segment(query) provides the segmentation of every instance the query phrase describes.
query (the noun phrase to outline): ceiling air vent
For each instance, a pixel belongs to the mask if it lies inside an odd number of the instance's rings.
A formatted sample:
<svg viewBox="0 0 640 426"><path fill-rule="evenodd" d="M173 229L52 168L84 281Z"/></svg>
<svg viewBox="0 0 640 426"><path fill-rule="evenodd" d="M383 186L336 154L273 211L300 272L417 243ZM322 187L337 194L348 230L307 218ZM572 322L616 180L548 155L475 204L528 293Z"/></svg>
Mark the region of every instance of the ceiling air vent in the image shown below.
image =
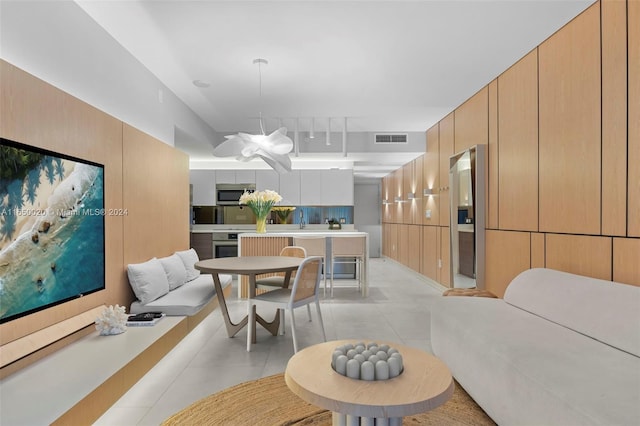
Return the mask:
<svg viewBox="0 0 640 426"><path fill-rule="evenodd" d="M377 144L404 144L408 143L408 134L374 134L374 142Z"/></svg>

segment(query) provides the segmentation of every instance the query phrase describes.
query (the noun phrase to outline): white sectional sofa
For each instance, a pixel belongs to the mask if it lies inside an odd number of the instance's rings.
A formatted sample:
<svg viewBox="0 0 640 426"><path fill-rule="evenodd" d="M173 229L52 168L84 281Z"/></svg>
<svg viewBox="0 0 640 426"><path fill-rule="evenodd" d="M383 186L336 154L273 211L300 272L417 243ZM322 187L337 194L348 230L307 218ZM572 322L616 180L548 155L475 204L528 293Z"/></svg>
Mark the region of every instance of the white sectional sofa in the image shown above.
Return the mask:
<svg viewBox="0 0 640 426"><path fill-rule="evenodd" d="M431 342L434 353L448 365L455 378L493 420L502 425L640 425L640 287L589 278L548 269L532 269L519 274L509 285L503 299L468 297L443 297L434 303L431 313Z"/></svg>
<svg viewBox="0 0 640 426"><path fill-rule="evenodd" d="M170 316L194 316L216 296L212 275L202 274L193 267L199 259L194 249L179 251L170 256L158 259L154 258L146 262L138 264L130 264L127 269L129 282L137 298L131 305L130 314L158 311ZM232 275L220 275L221 286L224 288L232 282Z"/></svg>

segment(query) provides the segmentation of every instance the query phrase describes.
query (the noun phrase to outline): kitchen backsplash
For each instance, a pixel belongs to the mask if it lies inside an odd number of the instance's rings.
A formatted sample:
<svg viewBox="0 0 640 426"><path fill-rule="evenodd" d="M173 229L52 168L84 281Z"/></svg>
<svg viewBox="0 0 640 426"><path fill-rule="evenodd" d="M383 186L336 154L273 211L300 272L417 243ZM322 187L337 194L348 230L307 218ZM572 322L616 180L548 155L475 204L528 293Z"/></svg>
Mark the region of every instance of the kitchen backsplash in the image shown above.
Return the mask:
<svg viewBox="0 0 640 426"><path fill-rule="evenodd" d="M332 220L342 224L353 224L353 206L298 206L290 214L287 221L288 224L300 224L301 220L301 212L304 224L325 224ZM239 207L217 206L193 206L192 211L192 224L238 224L247 223L246 220L241 221L232 219L238 214L230 214L224 210L237 209ZM266 219L271 223L279 223L277 215L272 211L271 216ZM247 206L242 209L248 209Z"/></svg>

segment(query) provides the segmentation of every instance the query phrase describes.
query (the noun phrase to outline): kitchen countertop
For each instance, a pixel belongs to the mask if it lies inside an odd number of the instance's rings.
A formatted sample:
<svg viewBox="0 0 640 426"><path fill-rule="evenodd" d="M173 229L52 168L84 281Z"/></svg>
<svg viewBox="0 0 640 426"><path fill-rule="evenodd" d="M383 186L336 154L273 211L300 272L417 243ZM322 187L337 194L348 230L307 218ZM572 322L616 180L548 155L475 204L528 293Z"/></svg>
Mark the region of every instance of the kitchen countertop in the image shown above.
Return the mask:
<svg viewBox="0 0 640 426"><path fill-rule="evenodd" d="M300 229L296 230L286 230L272 231L268 230L266 233L244 232L238 236L239 238L250 237L261 237L282 236L292 236L309 235L328 236L338 234L345 236L355 236L368 235L368 233L351 230L331 230L327 229L323 230L311 230Z"/></svg>

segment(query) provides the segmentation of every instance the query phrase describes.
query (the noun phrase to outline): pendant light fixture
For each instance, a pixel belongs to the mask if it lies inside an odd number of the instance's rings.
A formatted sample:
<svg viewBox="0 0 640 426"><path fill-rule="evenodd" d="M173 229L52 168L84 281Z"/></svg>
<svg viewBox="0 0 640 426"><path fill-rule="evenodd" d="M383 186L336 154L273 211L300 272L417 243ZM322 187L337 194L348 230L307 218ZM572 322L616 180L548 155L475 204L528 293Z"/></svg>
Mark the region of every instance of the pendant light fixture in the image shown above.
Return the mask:
<svg viewBox="0 0 640 426"><path fill-rule="evenodd" d="M288 154L292 150L294 145L292 140L286 136L287 132L286 127L281 127L268 135L265 134L262 116L262 112L260 110L259 119L261 134L254 135L246 133L240 132L238 134L225 136L225 140L213 150L213 155L219 157L226 157L235 156L237 160L245 162L257 157L261 158L271 167L279 173L291 172L291 161ZM262 106L261 99L262 90L261 71L261 66L269 64L267 60L262 58L253 59L253 64L257 64L259 73L259 91L260 107Z"/></svg>

